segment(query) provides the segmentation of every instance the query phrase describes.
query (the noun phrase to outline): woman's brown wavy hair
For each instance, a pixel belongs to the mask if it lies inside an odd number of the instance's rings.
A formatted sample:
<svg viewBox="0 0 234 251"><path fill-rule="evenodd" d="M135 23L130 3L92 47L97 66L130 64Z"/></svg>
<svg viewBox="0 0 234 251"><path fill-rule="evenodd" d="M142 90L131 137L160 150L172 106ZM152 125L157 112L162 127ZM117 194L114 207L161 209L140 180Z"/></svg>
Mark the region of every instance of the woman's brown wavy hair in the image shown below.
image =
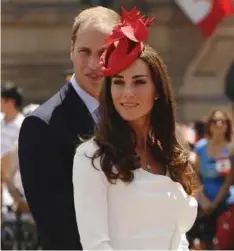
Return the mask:
<svg viewBox="0 0 234 251"><path fill-rule="evenodd" d="M211 111L207 119L206 128L206 133L209 139L210 137L211 139L212 135L210 131L210 126L214 117L217 112L221 112L224 116L226 118L227 128L225 135L225 139L229 142L233 141L232 140L232 136L233 132L232 133L233 122L231 117L225 110L218 108L216 108Z"/></svg>
<svg viewBox="0 0 234 251"><path fill-rule="evenodd" d="M152 133L155 138L155 144L149 135L148 142L149 146L156 161L165 167L165 171L169 171L171 179L182 184L188 194L194 194L198 186L196 175L188 160L188 154L178 142L175 133L175 122L174 101L169 79L166 68L162 60L155 50L148 45L145 45L144 49L139 57L148 65L151 72L153 81L155 84L159 98L153 106L151 113L151 121ZM100 122L96 130L94 140L99 147L92 160L94 164L94 159L100 157L101 161L101 167L110 183L114 183L118 178L126 182L131 182L134 178L134 170L140 168L140 161L135 152L136 142L136 135L126 121L123 120L114 107L111 92L111 78L107 77L100 94Z"/></svg>

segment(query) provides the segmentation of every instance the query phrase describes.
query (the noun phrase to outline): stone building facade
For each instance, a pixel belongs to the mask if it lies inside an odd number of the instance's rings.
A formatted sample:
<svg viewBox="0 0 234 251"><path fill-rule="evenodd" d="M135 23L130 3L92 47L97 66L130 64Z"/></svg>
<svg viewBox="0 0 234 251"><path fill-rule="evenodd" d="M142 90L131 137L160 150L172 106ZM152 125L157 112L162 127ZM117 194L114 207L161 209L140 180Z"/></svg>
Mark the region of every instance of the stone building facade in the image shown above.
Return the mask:
<svg viewBox="0 0 234 251"><path fill-rule="evenodd" d="M234 59L234 17L226 18L218 27L214 35L208 40L204 39L197 28L188 19L172 0L116 0L111 7L118 9L120 4L128 8L135 5L148 14L156 16L154 24L150 31L149 44L156 48L167 64L177 102L177 115L183 121L190 121L199 118L207 113L212 107L221 106L231 109L231 103L224 95L225 78L228 70ZM80 10L89 6L88 1L72 0L9 0L2 2L2 81L11 80L25 88L26 102L42 102L58 90L65 82L65 71L72 67L69 55L71 28L74 18Z"/></svg>

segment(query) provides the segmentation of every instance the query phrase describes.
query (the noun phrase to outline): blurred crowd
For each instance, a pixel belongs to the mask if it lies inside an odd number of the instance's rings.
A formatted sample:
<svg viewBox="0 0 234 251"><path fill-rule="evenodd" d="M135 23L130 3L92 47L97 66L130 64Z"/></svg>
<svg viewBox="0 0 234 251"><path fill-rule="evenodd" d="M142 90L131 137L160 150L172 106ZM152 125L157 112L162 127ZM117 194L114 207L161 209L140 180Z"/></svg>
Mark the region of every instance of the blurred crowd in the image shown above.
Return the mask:
<svg viewBox="0 0 234 251"><path fill-rule="evenodd" d="M234 245L232 235L234 228L234 185L232 179L232 185L227 187L227 182L233 160L234 152L233 141L233 125L231 116L225 111L220 109L215 109L205 117L187 124L177 123L177 136L181 144L189 151L191 163L199 174L203 190L198 197L199 209L197 219L193 227L188 233L188 239L192 249L234 249ZM39 106L38 104L30 104L23 107L23 101L24 97L22 89L11 82L6 82L1 89L1 196L2 230L1 241L2 249L6 250L17 249L40 249L40 247L35 225L25 198L20 175L18 162L17 143L21 125L25 117Z"/></svg>
<svg viewBox="0 0 234 251"><path fill-rule="evenodd" d="M191 248L195 250L234 250L233 236L234 224L234 193L233 170L231 173L231 168L233 168L233 159L234 153L233 140L234 138L232 117L225 111L221 109L214 109L204 118L189 125L182 125L183 129L178 136L182 138L181 142L190 151L190 160L197 172L200 178L201 186L197 200L199 205L197 218L192 228L187 235Z"/></svg>
<svg viewBox="0 0 234 251"><path fill-rule="evenodd" d="M30 213L27 203L24 196L24 193L19 170L18 157L18 147L17 145L20 128L25 116L39 106L36 104L30 104L24 107L23 106L24 97L22 89L11 82L8 82L1 86L1 213L2 217L1 228L1 248L5 250L20 249L39 249L35 225Z"/></svg>

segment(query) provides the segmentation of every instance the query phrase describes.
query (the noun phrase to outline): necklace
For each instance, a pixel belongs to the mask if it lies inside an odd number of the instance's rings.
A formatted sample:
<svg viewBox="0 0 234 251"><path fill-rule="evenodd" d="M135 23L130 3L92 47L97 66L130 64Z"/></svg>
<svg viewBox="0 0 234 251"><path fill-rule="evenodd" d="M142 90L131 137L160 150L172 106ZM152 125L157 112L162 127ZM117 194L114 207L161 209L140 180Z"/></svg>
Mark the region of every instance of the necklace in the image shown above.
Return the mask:
<svg viewBox="0 0 234 251"><path fill-rule="evenodd" d="M147 163L145 164L141 163L143 162L142 159L139 154L137 154L139 158L141 166L141 168L146 169L148 171L152 171L152 169L151 165Z"/></svg>

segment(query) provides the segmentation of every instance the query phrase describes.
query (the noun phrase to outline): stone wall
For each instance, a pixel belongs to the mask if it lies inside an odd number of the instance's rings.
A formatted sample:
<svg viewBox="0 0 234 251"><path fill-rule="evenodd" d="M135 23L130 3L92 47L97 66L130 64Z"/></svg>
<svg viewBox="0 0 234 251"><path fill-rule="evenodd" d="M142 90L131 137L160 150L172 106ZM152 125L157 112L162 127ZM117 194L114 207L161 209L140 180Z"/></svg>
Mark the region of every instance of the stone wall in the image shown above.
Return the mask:
<svg viewBox="0 0 234 251"><path fill-rule="evenodd" d="M155 1L151 8L147 8L148 13L156 17L154 24L150 31L149 44L156 48L167 64L178 105L178 116L183 120L189 120L198 118L212 106L217 103L215 99L209 94L209 90L213 88L218 89L214 92L210 92L218 97L218 104L225 105L229 102L221 95L224 82L222 78L232 56L227 49L233 41L233 35L230 29L234 27L234 23L233 19L229 19L222 24L219 29L220 35L215 34L210 41L204 40L199 31L184 15L178 7L173 2L168 0L164 2L160 1ZM69 52L71 28L74 16L85 6L77 4L77 7L57 8L38 9L33 11L18 12L14 14L10 13L2 14L2 81L12 80L24 87L27 101L34 102L42 102L58 90L65 82L64 71L72 67L69 56ZM212 80L206 76L211 70L216 75L213 77L217 83L212 86ZM221 44L217 42L218 37L223 36L223 41L227 41ZM207 88L207 94L204 99L204 88ZM202 72L202 76L196 77L198 72ZM199 96L204 101L199 101ZM224 28L227 32L221 32ZM224 68L221 73L220 67ZM207 99L209 104L205 103ZM196 102L200 102L199 106Z"/></svg>

